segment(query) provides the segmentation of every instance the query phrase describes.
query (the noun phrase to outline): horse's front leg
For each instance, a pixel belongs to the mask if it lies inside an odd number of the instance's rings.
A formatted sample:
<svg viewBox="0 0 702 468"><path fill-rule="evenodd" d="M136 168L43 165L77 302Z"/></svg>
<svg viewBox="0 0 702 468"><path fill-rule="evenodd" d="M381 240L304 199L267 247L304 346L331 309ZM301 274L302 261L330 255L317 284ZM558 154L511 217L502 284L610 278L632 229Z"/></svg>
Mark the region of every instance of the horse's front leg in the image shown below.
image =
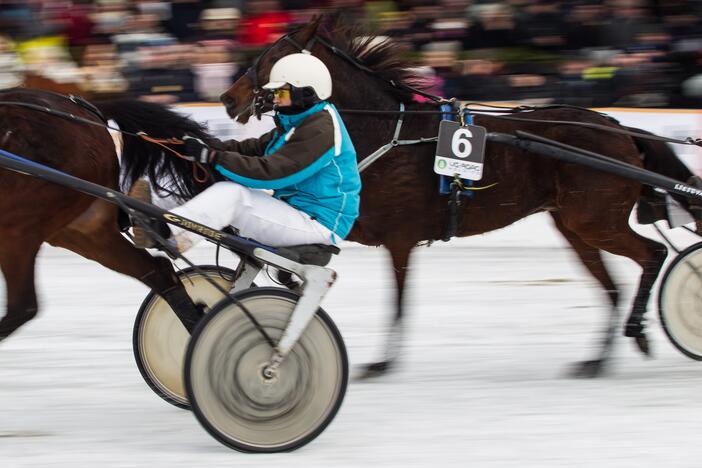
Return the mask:
<svg viewBox="0 0 702 468"><path fill-rule="evenodd" d="M47 240L50 244L71 250L86 258L93 260L114 271L136 278L165 299L188 330L192 331L202 315L200 308L194 304L176 274L170 261L163 257L154 257L144 250L135 248L118 230L116 208L102 201L96 201L79 218Z"/></svg>
<svg viewBox="0 0 702 468"><path fill-rule="evenodd" d="M624 332L625 336L634 338L637 346L641 352L648 356L651 354L648 340L645 333L644 318L646 311L652 288L664 263L667 253L666 248L661 244L651 241L649 244L649 255L637 261L642 268L642 273L637 291L633 303L631 311L626 323Z"/></svg>

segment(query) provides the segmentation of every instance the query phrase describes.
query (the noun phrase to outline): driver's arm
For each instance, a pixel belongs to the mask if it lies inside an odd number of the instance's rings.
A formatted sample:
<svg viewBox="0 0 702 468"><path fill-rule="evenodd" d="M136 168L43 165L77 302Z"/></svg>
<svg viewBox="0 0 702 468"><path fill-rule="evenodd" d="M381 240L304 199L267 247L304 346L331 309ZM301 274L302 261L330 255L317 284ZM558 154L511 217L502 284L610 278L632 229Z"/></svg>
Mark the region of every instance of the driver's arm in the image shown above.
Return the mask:
<svg viewBox="0 0 702 468"><path fill-rule="evenodd" d="M276 129L270 131L257 138L251 138L239 141L235 140L223 141L211 146L219 151L234 152L249 156L263 156L266 148L275 135Z"/></svg>

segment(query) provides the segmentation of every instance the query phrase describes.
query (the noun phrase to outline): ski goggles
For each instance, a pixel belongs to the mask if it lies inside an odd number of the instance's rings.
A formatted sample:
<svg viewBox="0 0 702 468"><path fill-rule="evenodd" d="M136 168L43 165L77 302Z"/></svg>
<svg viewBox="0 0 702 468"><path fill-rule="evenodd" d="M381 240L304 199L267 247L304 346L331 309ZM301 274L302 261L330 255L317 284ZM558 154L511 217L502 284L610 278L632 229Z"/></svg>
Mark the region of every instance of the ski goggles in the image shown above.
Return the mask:
<svg viewBox="0 0 702 468"><path fill-rule="evenodd" d="M273 90L273 93L276 98L281 99L285 99L290 98L291 94L291 90L287 88L280 88Z"/></svg>

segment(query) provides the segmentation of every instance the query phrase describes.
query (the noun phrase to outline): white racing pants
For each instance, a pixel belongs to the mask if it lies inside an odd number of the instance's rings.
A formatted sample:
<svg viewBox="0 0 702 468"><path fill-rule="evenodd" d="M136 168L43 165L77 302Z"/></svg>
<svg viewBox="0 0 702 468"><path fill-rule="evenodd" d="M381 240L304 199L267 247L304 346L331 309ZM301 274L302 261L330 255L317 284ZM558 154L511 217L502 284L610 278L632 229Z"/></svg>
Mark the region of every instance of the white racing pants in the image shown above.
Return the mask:
<svg viewBox="0 0 702 468"><path fill-rule="evenodd" d="M238 230L240 235L274 247L308 244L330 244L340 241L338 236L305 213L298 210L286 203L273 197L264 191L252 189L233 182L217 182L184 204L170 210L175 214L218 230L230 225ZM203 239L201 236L171 225L171 230L175 238L186 237L194 244Z"/></svg>

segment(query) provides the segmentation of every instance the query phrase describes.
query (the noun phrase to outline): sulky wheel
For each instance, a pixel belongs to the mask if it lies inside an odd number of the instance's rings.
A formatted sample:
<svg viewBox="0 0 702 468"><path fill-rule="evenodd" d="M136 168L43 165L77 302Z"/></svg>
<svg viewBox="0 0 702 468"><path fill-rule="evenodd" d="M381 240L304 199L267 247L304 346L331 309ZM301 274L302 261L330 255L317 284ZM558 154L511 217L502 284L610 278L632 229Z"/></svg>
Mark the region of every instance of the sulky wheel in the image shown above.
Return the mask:
<svg viewBox="0 0 702 468"><path fill-rule="evenodd" d="M274 452L294 450L309 442L319 435L335 416L344 398L348 379L348 362L344 343L338 330L327 314L320 308L272 378L264 378L263 371L272 355L272 349L254 325L234 302L221 301L199 324L188 347L185 366L185 381L187 394L197 419L211 435L224 444L234 449L249 452ZM282 288L257 288L243 291L233 296L253 315L274 341L278 342L300 295Z"/></svg>
<svg viewBox="0 0 702 468"><path fill-rule="evenodd" d="M152 292L144 300L135 320L133 332L133 349L138 368L144 379L152 390L167 402L182 408L189 408L183 381L183 364L189 336L185 328L167 303L159 296ZM181 271L179 275L188 293L196 303L203 303L210 307L222 299L222 294L209 284L201 274L188 268ZM211 266L198 267L226 290L230 289L234 275L233 271L227 268Z"/></svg>
<svg viewBox="0 0 702 468"><path fill-rule="evenodd" d="M675 347L690 358L697 360L702 360L702 241L689 247L679 254L675 260L668 267L662 279L659 295L659 313L664 331Z"/></svg>

